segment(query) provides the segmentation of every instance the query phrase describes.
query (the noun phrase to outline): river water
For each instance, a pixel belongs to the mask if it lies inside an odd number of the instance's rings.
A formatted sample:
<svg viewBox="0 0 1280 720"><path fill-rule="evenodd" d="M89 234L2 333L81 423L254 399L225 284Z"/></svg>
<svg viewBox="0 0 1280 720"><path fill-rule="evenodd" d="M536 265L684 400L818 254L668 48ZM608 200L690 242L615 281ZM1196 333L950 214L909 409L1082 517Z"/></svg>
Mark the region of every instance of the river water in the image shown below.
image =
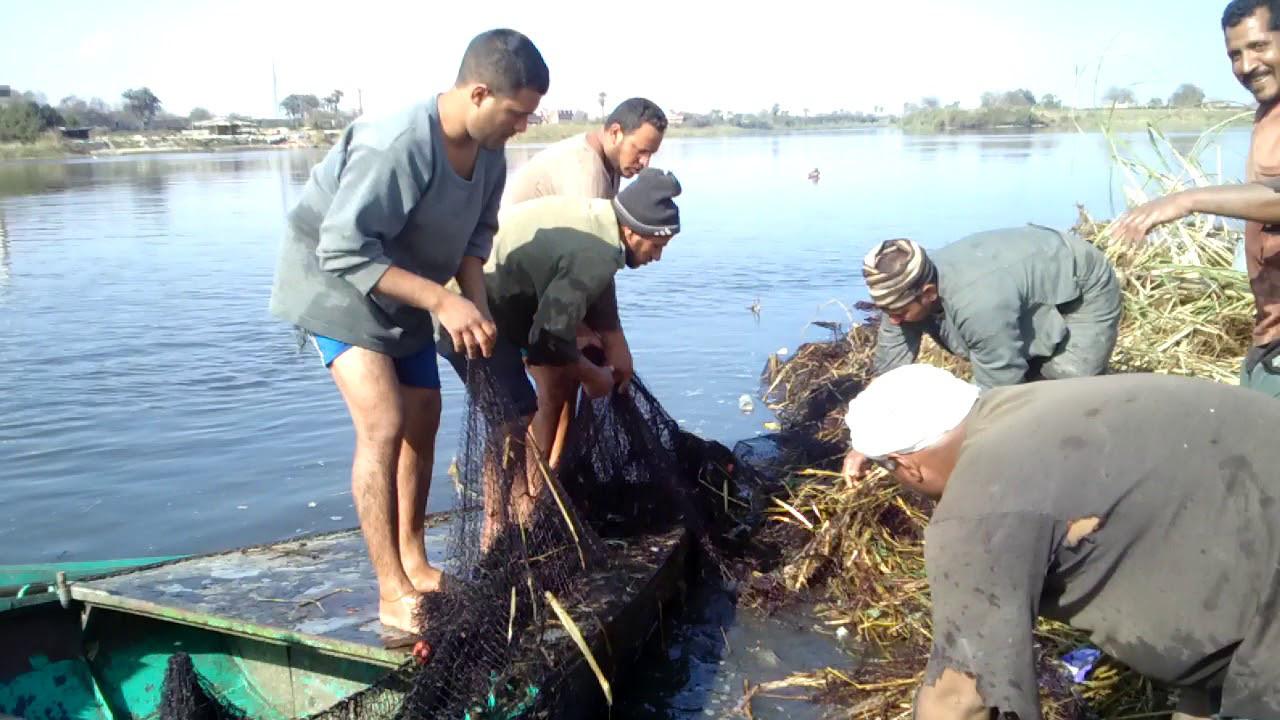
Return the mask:
<svg viewBox="0 0 1280 720"><path fill-rule="evenodd" d="M0 564L210 551L356 524L348 484L353 434L339 396L314 354L299 351L289 329L267 314L267 301L283 218L320 154L311 150L168 155L0 164ZM728 443L762 432L767 410L740 411L739 397L754 394L767 355L830 335L813 321L849 322L848 308L863 297L860 260L872 242L905 235L933 247L974 231L1033 222L1067 228L1075 221L1077 202L1104 218L1117 208L1119 185L1104 137L1096 134L908 136L887 129L826 134L667 140L655 162L681 178L682 231L659 264L619 274L619 301L639 373L686 429ZM436 477L444 475L459 428L461 389L452 373L445 372L444 415ZM1231 178L1242 175L1248 131L1225 132L1203 158ZM449 506L448 483L440 483L430 508ZM508 159L516 167L537 148L512 147ZM1195 137L1182 135L1174 144L1189 149ZM814 167L822 171L819 183L806 179ZM1121 138L1141 145L1141 134Z"/></svg>

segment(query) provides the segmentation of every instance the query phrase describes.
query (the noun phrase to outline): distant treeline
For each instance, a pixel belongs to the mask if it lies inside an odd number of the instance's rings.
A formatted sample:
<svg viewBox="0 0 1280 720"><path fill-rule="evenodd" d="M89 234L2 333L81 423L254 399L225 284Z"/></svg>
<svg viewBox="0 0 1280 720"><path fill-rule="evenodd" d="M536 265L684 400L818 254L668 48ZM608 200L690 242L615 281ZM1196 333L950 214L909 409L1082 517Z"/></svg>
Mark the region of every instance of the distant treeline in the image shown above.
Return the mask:
<svg viewBox="0 0 1280 720"><path fill-rule="evenodd" d="M1030 90L1019 89L1002 92L983 93L978 109L962 109L957 102L942 107L937 98L927 97L916 103L906 103L900 123L904 130L926 133L1007 128L1028 129L1049 127L1065 122L1072 110L1052 93L1037 98ZM1111 87L1102 97L1109 108L1124 110L1137 109L1168 110L1219 110L1244 109L1243 106L1221 107L1213 103L1205 103L1205 93L1194 84L1180 85L1168 99L1152 98L1144 103L1139 102L1132 91L1126 88Z"/></svg>
<svg viewBox="0 0 1280 720"><path fill-rule="evenodd" d="M872 114L840 110L828 113L810 114L809 110L804 109L800 115L796 115L774 103L772 108L753 113L726 112L714 109L707 113L684 113L683 125L692 128L701 128L721 126L730 126L748 130L761 130L867 124L873 124L883 120Z"/></svg>
<svg viewBox="0 0 1280 720"><path fill-rule="evenodd" d="M125 90L121 95L121 101L113 106L100 98L85 100L73 95L62 98L56 104L50 103L45 95L37 91L11 91L9 97L0 97L0 142L32 143L44 133L61 128L90 128L116 132L160 131L175 132L191 128L193 123L212 119L214 114L205 108L195 107L185 117L164 111L162 100L146 87ZM251 121L259 127L280 127L305 123L317 128L343 127L355 117L354 113L344 112L339 106L344 93L336 90L325 98L318 98L314 95L290 95L280 104L290 119L258 119L235 113L227 114L227 119Z"/></svg>

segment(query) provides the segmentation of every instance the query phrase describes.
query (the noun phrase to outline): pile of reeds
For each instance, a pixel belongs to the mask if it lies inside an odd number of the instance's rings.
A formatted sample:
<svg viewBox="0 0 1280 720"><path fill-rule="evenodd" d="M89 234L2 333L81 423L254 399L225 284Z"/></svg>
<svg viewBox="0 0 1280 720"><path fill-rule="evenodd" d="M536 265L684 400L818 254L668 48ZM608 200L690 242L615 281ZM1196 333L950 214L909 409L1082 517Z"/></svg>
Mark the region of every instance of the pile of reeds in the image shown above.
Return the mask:
<svg viewBox="0 0 1280 720"><path fill-rule="evenodd" d="M778 582L792 591L820 589L826 600L822 610L833 631L853 633L866 650L867 660L855 669L832 669L769 684L769 692L790 688L841 702L855 718L904 718L910 715L911 701L925 667L932 643L931 611L921 543L930 503L902 490L879 470L857 484L842 481L838 464L848 439L841 420L847 401L867 383L875 334L874 323L854 328L843 340L804 345L791 360L768 368L766 400L782 419L785 432L806 434L813 442L808 467L793 470L790 496L778 499L774 520L800 530L801 546L791 550L792 560L776 573ZM1253 308L1246 277L1232 268L1239 232L1221 228L1202 216L1155 230L1145 245L1131 246L1111 239L1106 223L1095 222L1082 207L1076 232L1105 250L1116 266L1124 292L1124 313L1112 371L1148 371L1198 376L1236 383L1240 361L1248 345ZM1105 656L1084 683L1073 683L1059 657L1088 643L1087 637L1062 625L1042 621L1037 628L1037 653L1045 718L1155 717L1167 710L1169 698L1140 677ZM1194 159L1206 138L1189 155L1180 154L1162 134L1151 129L1149 154L1161 159L1144 164L1110 138L1117 166L1126 178L1128 199L1134 204L1190 186L1214 183ZM921 359L967 376L967 366L926 343Z"/></svg>

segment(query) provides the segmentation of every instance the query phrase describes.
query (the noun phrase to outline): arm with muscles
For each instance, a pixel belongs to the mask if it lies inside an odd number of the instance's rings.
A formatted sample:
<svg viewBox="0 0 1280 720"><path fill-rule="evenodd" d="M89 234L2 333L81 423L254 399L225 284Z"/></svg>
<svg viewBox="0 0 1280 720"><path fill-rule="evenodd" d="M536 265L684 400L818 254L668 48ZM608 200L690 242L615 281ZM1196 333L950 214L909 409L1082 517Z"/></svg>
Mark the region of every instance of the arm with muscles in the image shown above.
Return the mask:
<svg viewBox="0 0 1280 720"><path fill-rule="evenodd" d="M926 531L926 568L932 593L934 642L925 679L916 698L914 713L916 720L987 720L993 708L1002 713L1014 713L1023 720L1038 720L1040 713L1033 638L1039 599L1054 544L1055 524L1051 518L1039 514L1019 512L935 522Z"/></svg>
<svg viewBox="0 0 1280 720"><path fill-rule="evenodd" d="M614 382L621 391L625 392L634 374L633 361L628 342L623 331L618 313L615 282L611 279L603 292L588 308L584 320L585 324L600 335L603 345L606 365L612 369Z"/></svg>
<svg viewBox="0 0 1280 720"><path fill-rule="evenodd" d="M484 277L484 259L471 255L465 255L462 260L456 277L462 296L471 303L485 319L475 331L462 335L468 356L473 358L479 356L490 357L497 340L496 329L487 300L487 292Z"/></svg>
<svg viewBox="0 0 1280 720"><path fill-rule="evenodd" d="M1267 224L1280 223L1280 179L1261 182L1196 188L1171 194L1143 204L1128 211L1115 221L1110 229L1113 237L1130 242L1140 242L1154 227L1181 219L1195 213L1203 213Z"/></svg>
<svg viewBox="0 0 1280 720"><path fill-rule="evenodd" d="M392 264L385 251L384 241L399 234L413 208L420 200L429 179L430 158L418 152L417 147L381 149L352 143L330 208L321 224L316 252L321 270L343 277L365 295L376 292L402 303L431 312L451 334L460 348L484 335L486 319L471 302L445 290L440 284Z"/></svg>
<svg viewBox="0 0 1280 720"><path fill-rule="evenodd" d="M493 239L498 229L498 213L505 184L506 174L505 163L499 167L499 176L490 189L482 214L468 243L455 278L463 297L472 303L485 320L479 327L467 332L459 333L464 341L468 357L490 357L497 340L496 329L487 300L487 291L484 276L484 264L492 249ZM453 337L454 347L460 347L457 343L458 337Z"/></svg>
<svg viewBox="0 0 1280 720"><path fill-rule="evenodd" d="M590 397L597 398L608 394L614 386L612 368L596 366L580 353L577 346L577 326L584 318L592 299L598 296L612 279L612 273L585 273L580 264L583 259L580 254L567 254L559 259L554 277L540 297L530 330L528 360L531 365L571 366L576 379L581 382Z"/></svg>

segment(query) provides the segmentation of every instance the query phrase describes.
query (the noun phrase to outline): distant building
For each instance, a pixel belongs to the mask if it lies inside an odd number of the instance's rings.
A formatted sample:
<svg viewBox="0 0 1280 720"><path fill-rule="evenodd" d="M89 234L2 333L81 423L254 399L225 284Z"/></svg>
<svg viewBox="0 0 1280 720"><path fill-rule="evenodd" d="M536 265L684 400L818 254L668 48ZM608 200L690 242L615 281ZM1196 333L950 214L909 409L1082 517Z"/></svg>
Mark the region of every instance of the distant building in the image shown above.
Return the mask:
<svg viewBox="0 0 1280 720"><path fill-rule="evenodd" d="M73 140L89 140L92 128L88 127L76 127L74 128L62 127L58 129L62 138Z"/></svg>
<svg viewBox="0 0 1280 720"><path fill-rule="evenodd" d="M588 121L588 116L585 111L565 110L558 110L548 118L553 123L582 123Z"/></svg>
<svg viewBox="0 0 1280 720"><path fill-rule="evenodd" d="M12 93L10 86L6 85L0 85L0 98L6 98L11 97Z"/></svg>
<svg viewBox="0 0 1280 720"><path fill-rule="evenodd" d="M1257 106L1249 106L1239 102L1229 101L1206 101L1200 106L1205 109L1235 109L1243 111Z"/></svg>
<svg viewBox="0 0 1280 720"><path fill-rule="evenodd" d="M252 121L236 118L218 117L192 123L193 129L214 136L232 136L239 135L243 131L255 131L259 126Z"/></svg>
<svg viewBox="0 0 1280 720"><path fill-rule="evenodd" d="M666 115L669 125L678 126L685 124L687 117L685 113L676 111L666 113Z"/></svg>

